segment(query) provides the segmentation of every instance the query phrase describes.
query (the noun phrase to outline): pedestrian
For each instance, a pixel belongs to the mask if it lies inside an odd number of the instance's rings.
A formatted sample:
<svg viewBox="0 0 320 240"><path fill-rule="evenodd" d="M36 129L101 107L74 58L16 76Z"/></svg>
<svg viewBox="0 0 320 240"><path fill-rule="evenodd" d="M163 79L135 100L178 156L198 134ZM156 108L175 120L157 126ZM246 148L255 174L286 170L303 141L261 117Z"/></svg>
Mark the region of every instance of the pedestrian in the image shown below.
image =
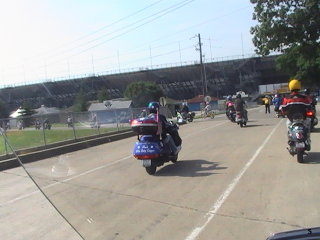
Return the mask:
<svg viewBox="0 0 320 240"><path fill-rule="evenodd" d="M270 101L271 103L270 97L266 95L264 99L263 97L263 101L265 106L265 111L266 115L268 113L270 113Z"/></svg>

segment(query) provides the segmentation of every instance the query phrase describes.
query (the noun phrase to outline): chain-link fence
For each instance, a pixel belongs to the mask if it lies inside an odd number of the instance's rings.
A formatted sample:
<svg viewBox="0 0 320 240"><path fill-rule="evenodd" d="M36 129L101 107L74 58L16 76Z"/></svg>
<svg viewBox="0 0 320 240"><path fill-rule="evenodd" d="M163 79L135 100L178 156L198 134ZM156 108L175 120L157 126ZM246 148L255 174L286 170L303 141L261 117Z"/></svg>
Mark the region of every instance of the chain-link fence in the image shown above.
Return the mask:
<svg viewBox="0 0 320 240"><path fill-rule="evenodd" d="M54 114L37 115L33 115L30 117L24 117L5 119L0 119L0 126L7 137L12 147L16 150L21 150L34 147L48 146L51 144L61 143L70 141L79 140L88 137L97 137L109 133L115 133L123 130L130 129L130 120L137 118L142 114L144 109L140 108L128 108L124 109L119 109L88 112L81 112L77 113L73 112L62 112ZM0 155L6 155L11 153L4 140L0 140ZM161 108L161 113L170 118L172 115L170 111L166 108Z"/></svg>

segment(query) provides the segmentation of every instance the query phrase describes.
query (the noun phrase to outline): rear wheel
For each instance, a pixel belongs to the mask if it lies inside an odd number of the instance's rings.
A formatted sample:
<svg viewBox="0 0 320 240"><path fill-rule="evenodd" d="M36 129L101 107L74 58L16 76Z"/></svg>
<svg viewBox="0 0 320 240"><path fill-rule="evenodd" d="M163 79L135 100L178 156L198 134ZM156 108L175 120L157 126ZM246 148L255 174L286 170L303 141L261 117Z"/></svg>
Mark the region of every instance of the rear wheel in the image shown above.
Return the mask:
<svg viewBox="0 0 320 240"><path fill-rule="evenodd" d="M303 158L304 152L302 151L298 151L297 154L297 160L299 163L303 163Z"/></svg>
<svg viewBox="0 0 320 240"><path fill-rule="evenodd" d="M146 171L149 175L154 175L156 171L156 167L157 167L154 161L151 161L151 166L147 167L145 167Z"/></svg>
<svg viewBox="0 0 320 240"><path fill-rule="evenodd" d="M240 122L240 126L242 129L243 125L243 122Z"/></svg>
<svg viewBox="0 0 320 240"><path fill-rule="evenodd" d="M176 163L178 159L178 155L174 155L176 156L171 156L170 159L172 162L172 163Z"/></svg>

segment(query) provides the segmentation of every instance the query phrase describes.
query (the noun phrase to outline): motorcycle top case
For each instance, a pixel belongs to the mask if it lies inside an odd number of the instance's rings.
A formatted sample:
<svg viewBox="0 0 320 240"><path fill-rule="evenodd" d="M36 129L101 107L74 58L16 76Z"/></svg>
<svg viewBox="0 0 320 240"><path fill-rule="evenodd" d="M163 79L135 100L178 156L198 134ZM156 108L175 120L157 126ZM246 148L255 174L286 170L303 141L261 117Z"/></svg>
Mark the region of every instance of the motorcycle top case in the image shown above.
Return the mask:
<svg viewBox="0 0 320 240"><path fill-rule="evenodd" d="M147 116L147 117L135 119L131 122L131 126L133 131L139 135L156 135L158 128L158 123L154 116Z"/></svg>

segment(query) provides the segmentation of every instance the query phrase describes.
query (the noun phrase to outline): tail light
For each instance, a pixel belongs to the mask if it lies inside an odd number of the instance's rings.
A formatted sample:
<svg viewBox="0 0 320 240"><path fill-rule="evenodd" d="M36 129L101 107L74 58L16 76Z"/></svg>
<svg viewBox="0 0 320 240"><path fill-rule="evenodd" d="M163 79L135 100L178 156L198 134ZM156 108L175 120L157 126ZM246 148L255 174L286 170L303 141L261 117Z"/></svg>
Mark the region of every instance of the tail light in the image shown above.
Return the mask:
<svg viewBox="0 0 320 240"><path fill-rule="evenodd" d="M306 116L308 117L312 117L313 116L313 112L311 111L307 111Z"/></svg>
<svg viewBox="0 0 320 240"><path fill-rule="evenodd" d="M157 158L161 155L157 154L146 154L144 155L135 155L133 156L137 159L142 159L140 160L146 159L150 159Z"/></svg>
<svg viewBox="0 0 320 240"><path fill-rule="evenodd" d="M296 134L296 138L299 139L303 139L303 133L301 132L297 132Z"/></svg>

